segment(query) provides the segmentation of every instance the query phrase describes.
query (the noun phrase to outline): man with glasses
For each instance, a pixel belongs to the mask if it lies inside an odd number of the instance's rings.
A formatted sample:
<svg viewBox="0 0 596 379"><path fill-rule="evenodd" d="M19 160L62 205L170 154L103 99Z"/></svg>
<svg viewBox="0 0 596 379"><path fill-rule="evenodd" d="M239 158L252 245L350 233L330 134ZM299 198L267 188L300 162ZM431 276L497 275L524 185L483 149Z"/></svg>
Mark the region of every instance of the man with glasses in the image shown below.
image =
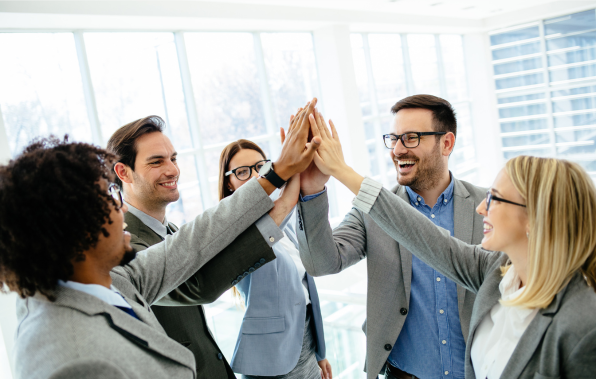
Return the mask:
<svg viewBox="0 0 596 379"><path fill-rule="evenodd" d="M298 206L298 235L302 260L308 272L315 277L337 273L367 257L368 272L367 320L362 327L367 336L366 370L369 379L376 378L379 372L385 373L386 378L464 378L464 353L474 296L415 257L383 231L369 216L354 208L346 216L340 225L332 231L327 218L329 205L324 187L329 177L322 174L313 163L301 176L301 201ZM482 218L473 211L484 198L485 190L453 177L448 167L448 159L453 150L456 136L456 118L450 103L443 99L429 95L416 95L399 100L391 109L394 115L393 132L382 136L397 171L398 184L392 191L407 201L435 224L448 230L454 236L468 243L480 243L483 235ZM317 113L310 123L325 122Z"/></svg>
<svg viewBox="0 0 596 379"><path fill-rule="evenodd" d="M258 267L276 258L270 247L277 238L270 242L270 237L281 232L270 217L264 217L248 229L244 234L206 264L188 281L151 307L153 312L168 335L190 350L195 356L198 378L236 378L213 337L207 325L203 304L212 303L244 276L254 265ZM131 233L131 245L137 250L143 250L165 240L168 235L173 235L180 229L166 219L166 207L179 199L178 180L181 174L176 151L169 139L163 132L165 122L157 116L149 116L120 127L109 139L108 148L120 158L114 166L117 182L122 186L128 210L125 216L126 230Z"/></svg>

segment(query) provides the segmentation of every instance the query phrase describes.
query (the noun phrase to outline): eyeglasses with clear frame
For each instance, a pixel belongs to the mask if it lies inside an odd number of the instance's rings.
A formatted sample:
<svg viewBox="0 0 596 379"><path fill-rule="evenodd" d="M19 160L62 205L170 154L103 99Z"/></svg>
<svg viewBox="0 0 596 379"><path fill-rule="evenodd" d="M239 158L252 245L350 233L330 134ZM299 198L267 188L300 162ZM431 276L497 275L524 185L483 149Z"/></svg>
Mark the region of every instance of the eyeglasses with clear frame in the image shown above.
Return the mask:
<svg viewBox="0 0 596 379"><path fill-rule="evenodd" d="M421 136L436 135L443 135L448 133L446 132L409 132L400 135L392 134L387 134L383 135L383 140L386 148L390 149L394 149L398 141L400 139L404 147L409 148L415 148L419 146Z"/></svg>
<svg viewBox="0 0 596 379"><path fill-rule="evenodd" d="M118 210L122 208L123 204L123 199L121 190L118 184L114 183L110 183L108 187L108 194L110 194L114 202L114 203L116 210Z"/></svg>
<svg viewBox="0 0 596 379"><path fill-rule="evenodd" d="M489 191L487 191L486 204L486 209L487 213L489 211L492 200L494 200L502 202L519 206L524 207L526 207L526 205L521 204L514 202L495 196Z"/></svg>
<svg viewBox="0 0 596 379"><path fill-rule="evenodd" d="M224 175L227 176L234 174L237 179L241 181L245 181L251 178L253 168L257 174L258 174L263 165L271 161L269 160L262 160L251 166L240 166L236 168L225 173Z"/></svg>

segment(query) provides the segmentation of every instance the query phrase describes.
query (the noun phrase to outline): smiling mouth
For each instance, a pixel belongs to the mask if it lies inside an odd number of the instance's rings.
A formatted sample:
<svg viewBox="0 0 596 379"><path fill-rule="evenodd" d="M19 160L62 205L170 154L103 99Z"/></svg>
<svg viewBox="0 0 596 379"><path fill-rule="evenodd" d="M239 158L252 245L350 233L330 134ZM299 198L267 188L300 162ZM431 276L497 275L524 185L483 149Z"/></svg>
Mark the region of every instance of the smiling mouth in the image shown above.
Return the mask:
<svg viewBox="0 0 596 379"><path fill-rule="evenodd" d="M493 226L490 224L486 222L484 222L483 225L483 231L485 234L492 231L493 230Z"/></svg>
<svg viewBox="0 0 596 379"><path fill-rule="evenodd" d="M159 183L159 185L168 188L175 188L177 184L177 181L173 181L169 182Z"/></svg>

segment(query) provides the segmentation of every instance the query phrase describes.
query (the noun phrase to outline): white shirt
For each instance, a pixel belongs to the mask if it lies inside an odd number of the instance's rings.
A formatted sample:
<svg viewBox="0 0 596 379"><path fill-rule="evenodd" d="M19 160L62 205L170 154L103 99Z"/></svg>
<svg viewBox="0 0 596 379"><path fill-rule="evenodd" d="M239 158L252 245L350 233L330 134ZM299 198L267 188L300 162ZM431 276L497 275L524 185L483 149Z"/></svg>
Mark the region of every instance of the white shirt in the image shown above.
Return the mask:
<svg viewBox="0 0 596 379"><path fill-rule="evenodd" d="M61 286L65 287L86 293L99 299L113 306L116 306L128 308L132 308L118 292L115 287L111 286L111 290L103 286L95 284L84 284L72 281L65 281L59 280L58 283Z"/></svg>
<svg viewBox="0 0 596 379"><path fill-rule="evenodd" d="M311 303L308 288L308 284L306 276L306 271L304 267L300 258L299 252L289 238L285 235L284 231L284 236L276 245L272 246L275 253L279 249L281 249L289 254L297 269L299 277L302 279L303 290L307 305Z"/></svg>
<svg viewBox="0 0 596 379"><path fill-rule="evenodd" d="M521 337L539 310L533 309L503 306L499 301L491 310L480 323L473 340L471 350L471 357L476 379L499 379ZM503 300L511 300L521 295L526 287L519 288L521 281L512 264L498 286Z"/></svg>

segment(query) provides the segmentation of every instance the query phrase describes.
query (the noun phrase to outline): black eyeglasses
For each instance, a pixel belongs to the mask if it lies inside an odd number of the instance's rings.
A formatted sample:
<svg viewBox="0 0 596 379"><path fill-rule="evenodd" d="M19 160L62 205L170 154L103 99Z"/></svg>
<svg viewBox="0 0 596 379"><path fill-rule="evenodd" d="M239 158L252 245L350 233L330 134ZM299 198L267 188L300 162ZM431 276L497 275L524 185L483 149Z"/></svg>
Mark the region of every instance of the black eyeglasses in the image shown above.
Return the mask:
<svg viewBox="0 0 596 379"><path fill-rule="evenodd" d="M258 162L251 166L241 166L229 171L225 173L225 176L230 176L228 175L234 174L238 180L243 181L247 181L251 176L253 168L257 174L263 166L263 165L271 161L269 160L263 160Z"/></svg>
<svg viewBox="0 0 596 379"><path fill-rule="evenodd" d="M514 202L498 197L494 196L490 191L487 191L486 204L486 209L487 213L489 211L492 200L494 200L519 206L524 207L526 207L526 205L521 204Z"/></svg>
<svg viewBox="0 0 596 379"><path fill-rule="evenodd" d="M400 135L392 134L387 134L383 135L384 145L389 149L394 149L396 145L398 140L402 140L401 141L404 147L409 148L414 148L420 145L420 137L430 135L441 135L448 134L445 132L409 132Z"/></svg>
<svg viewBox="0 0 596 379"><path fill-rule="evenodd" d="M112 197L112 199L117 210L121 209L123 205L123 199L121 190L118 184L114 183L111 183L108 188L108 192Z"/></svg>

